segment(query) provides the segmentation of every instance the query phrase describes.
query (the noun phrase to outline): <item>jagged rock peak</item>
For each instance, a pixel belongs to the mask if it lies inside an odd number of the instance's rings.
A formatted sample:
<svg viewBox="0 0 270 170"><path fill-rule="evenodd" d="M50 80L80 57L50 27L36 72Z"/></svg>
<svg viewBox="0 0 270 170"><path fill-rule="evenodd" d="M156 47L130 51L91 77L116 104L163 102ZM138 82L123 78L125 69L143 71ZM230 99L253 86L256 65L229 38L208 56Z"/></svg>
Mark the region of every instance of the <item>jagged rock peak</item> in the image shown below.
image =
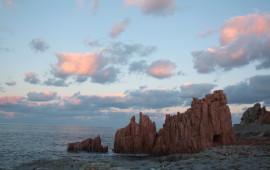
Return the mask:
<svg viewBox="0 0 270 170"><path fill-rule="evenodd" d="M135 120L135 116L132 116L131 120L129 124L129 125L124 128L118 130L115 135L114 147L114 151L116 152L127 153L147 153L151 152L152 147L153 147L156 135L156 127L155 122L152 122L147 115L142 115L144 114L140 113L140 120L138 124Z"/></svg>
<svg viewBox="0 0 270 170"><path fill-rule="evenodd" d="M207 95L202 99L193 98L191 106L185 113L181 114L179 112L175 115L166 115L165 122L162 129L161 128L157 134L155 123L151 121L147 115L140 114L140 120L139 124L135 123L127 126L117 131L115 135L115 142L114 147L116 152L127 153L139 153L162 154L187 153L199 152L200 150L214 146L234 144L236 141L235 135L232 128L231 116L229 107L227 105L227 99L222 90L218 90L211 94Z"/></svg>

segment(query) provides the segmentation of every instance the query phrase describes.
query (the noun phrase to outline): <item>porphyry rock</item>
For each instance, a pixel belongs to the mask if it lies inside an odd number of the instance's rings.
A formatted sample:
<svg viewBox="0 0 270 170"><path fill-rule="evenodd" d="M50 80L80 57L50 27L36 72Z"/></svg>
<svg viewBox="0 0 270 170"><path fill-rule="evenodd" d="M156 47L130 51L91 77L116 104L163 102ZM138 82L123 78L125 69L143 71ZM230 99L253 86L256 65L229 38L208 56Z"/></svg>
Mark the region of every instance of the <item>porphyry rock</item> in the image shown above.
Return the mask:
<svg viewBox="0 0 270 170"><path fill-rule="evenodd" d="M241 125L245 125L254 123L259 124L270 124L270 112L268 111L266 111L265 107L261 107L260 103L256 103L253 107L248 108L243 114L241 118L241 122L240 123Z"/></svg>
<svg viewBox="0 0 270 170"><path fill-rule="evenodd" d="M140 119L138 124L135 120L135 116L132 117L128 126L117 131L115 135L114 148L114 152L127 153L150 153L153 147L155 141L156 135L156 127L155 122L152 122L147 115L142 115L144 114L140 113Z"/></svg>
<svg viewBox="0 0 270 170"><path fill-rule="evenodd" d="M98 136L93 139L89 138L80 142L68 143L68 149L66 150L71 151L77 151L75 152L79 151L94 152L108 152L108 146L104 147L101 144L101 140L100 136Z"/></svg>
<svg viewBox="0 0 270 170"><path fill-rule="evenodd" d="M227 104L226 95L220 90L207 95L202 99L193 98L191 106L185 113L181 114L178 111L177 115L166 115L165 123L157 134L155 130L155 123L150 120L149 117L140 113L140 122L138 125L135 121L135 117L131 118L131 123L126 127L117 131L115 135L115 140L114 149L116 152L127 153L145 153L161 155L180 153L191 153L198 152L203 149L215 146L235 144L236 142L235 134L232 128L232 124L230 110ZM141 121L142 117L147 120L145 124ZM137 129L137 131L128 129ZM131 132L126 134L125 131Z"/></svg>

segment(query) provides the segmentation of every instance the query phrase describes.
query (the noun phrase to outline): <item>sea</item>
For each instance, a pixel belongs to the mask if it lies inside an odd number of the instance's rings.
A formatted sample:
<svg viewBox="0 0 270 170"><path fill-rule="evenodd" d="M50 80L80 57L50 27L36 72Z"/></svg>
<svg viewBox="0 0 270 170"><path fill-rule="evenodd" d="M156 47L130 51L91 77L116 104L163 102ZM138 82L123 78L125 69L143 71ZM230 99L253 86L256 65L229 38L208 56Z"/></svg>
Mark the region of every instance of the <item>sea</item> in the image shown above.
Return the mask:
<svg viewBox="0 0 270 170"><path fill-rule="evenodd" d="M112 151L114 142L114 135L118 128L106 127L96 127L78 126L74 126L40 125L16 124L0 124L0 169L11 169L15 167L24 163L32 162L38 160L49 160L65 158L84 159L103 159L101 158L107 159L108 157L113 158L117 158L119 154L117 154ZM87 138L93 138L98 135L102 136L101 137L103 146L109 146L109 153L98 153L76 152L67 152L67 144L72 142L81 141Z"/></svg>

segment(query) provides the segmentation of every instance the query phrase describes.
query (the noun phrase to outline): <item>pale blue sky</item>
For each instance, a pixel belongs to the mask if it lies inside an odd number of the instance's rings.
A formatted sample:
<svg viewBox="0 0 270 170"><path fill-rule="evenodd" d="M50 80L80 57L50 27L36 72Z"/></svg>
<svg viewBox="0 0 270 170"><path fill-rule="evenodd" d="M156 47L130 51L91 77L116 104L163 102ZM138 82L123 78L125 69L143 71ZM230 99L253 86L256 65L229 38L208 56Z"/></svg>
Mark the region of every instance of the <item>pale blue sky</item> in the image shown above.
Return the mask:
<svg viewBox="0 0 270 170"><path fill-rule="evenodd" d="M228 49L239 50L243 47L246 55L241 55L241 64L235 64L230 59L228 65L219 67L213 67L207 62L208 73L202 73L195 65L196 60L201 64L200 56L208 58L211 54L206 49L221 47L220 40L221 30L226 27L225 22L241 15L252 23L244 26L243 30L253 27L252 22L260 16L265 19L266 27L270 26L270 2L266 0L237 0L218 1L210 0L205 1L169 0L163 6L155 6L158 1L151 0L150 5L143 11L145 0L140 0L132 6L128 6L125 0L67 0L47 1L37 0L0 0L0 65L1 69L0 78L0 122L67 124L117 126L108 120L120 120L121 124L126 124L130 116L141 110L161 122L165 113L173 113L177 110L184 110L188 104L182 104L183 100L191 101L181 97L182 92L180 86L186 83L196 84L202 89L201 93L189 95L191 97L203 97L203 94L218 89L228 89L229 97L237 92L230 90L229 86L237 87L243 82L248 82L253 76L257 80L269 85L269 66L262 69L256 69L256 65L270 63L270 54L267 50L268 44L259 45L265 48L255 52L246 47L241 46L236 38L231 44L227 44ZM146 91L157 90L155 94L165 91L169 93L175 89L179 94L179 105L168 105L163 109L155 107L159 102L147 108L142 105L140 110L124 99L125 108L119 105L100 108L106 102L102 100L98 108L94 105L95 113L91 113L91 107L72 113L62 108L67 105L65 97L76 99L75 93L80 92L79 99L88 96L97 95L105 97L116 94L129 96L131 90L138 90L142 95L149 95ZM87 73L87 81L77 83L74 79L82 77L76 73L69 73L59 76L60 64L56 55L66 56L62 53L75 53L83 55L88 52L95 54L105 49L105 53L100 54L107 63L93 74ZM243 111L232 104L240 103L243 108L251 105L255 102L260 102L268 105L270 101L270 95L263 96L251 101L238 101L231 104L231 111L236 114ZM250 40L246 43L251 46L265 40L255 33L251 32L243 35L249 38L255 35L256 41ZM31 84L25 78L25 74L30 72L36 73L40 82ZM45 84L48 79L57 79L69 84L65 87ZM113 61L118 59L123 52L117 49L116 42L123 48L129 45L122 57L126 58L124 63ZM118 22L124 26L120 32L119 24L116 37L111 37L110 32ZM134 62L140 62L141 71L129 71L130 65ZM150 71L158 65L168 72L157 75ZM39 101L29 97L30 92L42 97L50 95L51 99L43 98ZM215 64L225 64L219 58L219 52L212 56ZM45 103L57 113L52 114L48 112L40 113L40 109L46 110ZM108 67L111 75L102 79L101 75ZM244 92L252 95L260 91L254 87L250 87L251 91ZM152 95L154 101L167 100L159 95ZM90 42L96 42L100 46L89 46ZM118 109L117 115L111 116L114 109ZM91 10L91 3L96 3L97 7ZM15 101L11 96L24 97ZM204 51L204 54L194 54L195 51ZM262 93L268 93L270 89L266 87ZM267 39L270 33L266 32L263 36ZM144 56L140 56L140 52L149 52ZM132 47L135 55L130 55ZM255 57L246 57L252 53ZM52 97L53 92L57 92L56 96ZM42 93L46 91L52 92L48 94ZM78 104L80 108L87 106ZM258 75L266 75L262 77L255 77ZM171 8L165 9L168 4ZM160 61L156 65L154 61ZM244 36L239 34L238 38Z"/></svg>

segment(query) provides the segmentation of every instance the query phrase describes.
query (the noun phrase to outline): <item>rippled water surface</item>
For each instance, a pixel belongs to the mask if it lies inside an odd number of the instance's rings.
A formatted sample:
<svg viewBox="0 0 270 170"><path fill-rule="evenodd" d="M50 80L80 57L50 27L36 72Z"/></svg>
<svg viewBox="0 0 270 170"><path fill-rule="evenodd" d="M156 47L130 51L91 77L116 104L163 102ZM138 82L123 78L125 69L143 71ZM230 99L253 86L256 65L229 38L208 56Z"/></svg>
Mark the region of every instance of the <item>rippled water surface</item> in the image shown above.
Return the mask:
<svg viewBox="0 0 270 170"><path fill-rule="evenodd" d="M116 156L112 151L114 139L114 135L117 129L116 128L100 127L65 126L39 125L4 124L0 124L0 168L11 168L20 164L42 159L56 159L60 158L69 157L79 159L85 159L99 157L97 158ZM102 145L109 146L109 152L105 154L96 154L83 152L77 153L71 153L67 152L67 143L78 141L81 141L87 138L92 138L98 136L96 135L100 135L102 140Z"/></svg>

